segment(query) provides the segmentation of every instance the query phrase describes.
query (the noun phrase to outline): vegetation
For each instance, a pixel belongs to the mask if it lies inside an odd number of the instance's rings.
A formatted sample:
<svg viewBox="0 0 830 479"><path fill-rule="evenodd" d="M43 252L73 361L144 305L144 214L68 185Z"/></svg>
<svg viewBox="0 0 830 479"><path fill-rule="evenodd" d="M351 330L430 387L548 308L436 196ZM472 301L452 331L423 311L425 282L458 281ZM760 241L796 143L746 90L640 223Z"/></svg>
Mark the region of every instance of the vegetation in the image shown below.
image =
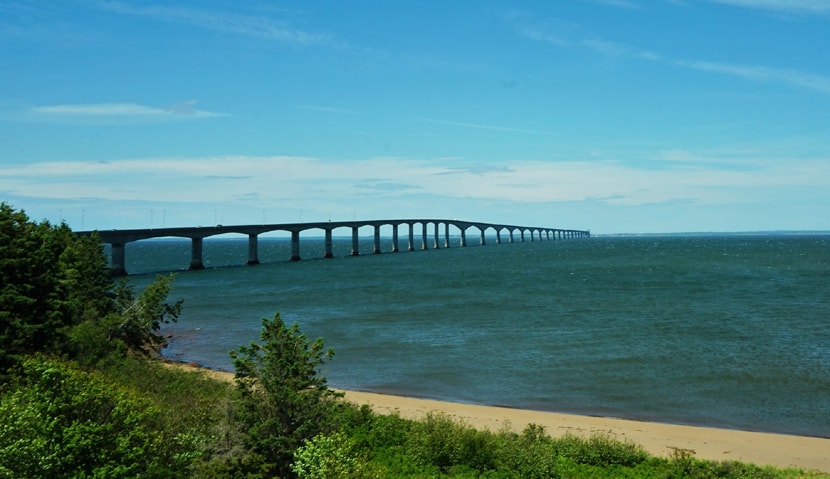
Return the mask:
<svg viewBox="0 0 830 479"><path fill-rule="evenodd" d="M418 422L381 414L348 403L328 387L318 369L333 356L320 339L311 341L295 325L286 325L279 316L263 320L260 340L231 352L237 372L233 384L169 367L153 359L161 325L178 317L182 303L167 303L173 277L162 277L138 295L125 282L112 282L98 239L77 237L65 226L31 222L23 212L0 203L0 451L0 478L76 477L81 478L161 477L224 478L491 478L777 478L830 476L730 462L703 461L680 449L670 458L651 457L638 446L603 436L551 438L541 426L528 425L523 433L480 431L446 416L433 414Z"/></svg>

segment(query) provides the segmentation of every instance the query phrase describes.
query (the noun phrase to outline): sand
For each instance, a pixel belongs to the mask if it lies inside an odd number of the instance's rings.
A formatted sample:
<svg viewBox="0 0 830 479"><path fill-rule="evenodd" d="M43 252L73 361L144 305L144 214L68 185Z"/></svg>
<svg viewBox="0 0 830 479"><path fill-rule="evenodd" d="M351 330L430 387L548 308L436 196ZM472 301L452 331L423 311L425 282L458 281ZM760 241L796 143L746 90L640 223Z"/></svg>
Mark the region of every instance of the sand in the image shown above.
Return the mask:
<svg viewBox="0 0 830 479"><path fill-rule="evenodd" d="M677 449L687 450L699 459L730 460L780 467L793 467L830 473L830 439L668 424L507 408L456 403L356 391L342 391L349 402L368 405L378 413L397 413L405 418L418 419L430 412L445 414L475 427L497 431L507 428L520 433L530 423L544 426L548 434L555 437L569 433L586 437L597 433L638 444L655 456L668 457ZM200 370L214 377L230 381L234 374L220 371Z"/></svg>

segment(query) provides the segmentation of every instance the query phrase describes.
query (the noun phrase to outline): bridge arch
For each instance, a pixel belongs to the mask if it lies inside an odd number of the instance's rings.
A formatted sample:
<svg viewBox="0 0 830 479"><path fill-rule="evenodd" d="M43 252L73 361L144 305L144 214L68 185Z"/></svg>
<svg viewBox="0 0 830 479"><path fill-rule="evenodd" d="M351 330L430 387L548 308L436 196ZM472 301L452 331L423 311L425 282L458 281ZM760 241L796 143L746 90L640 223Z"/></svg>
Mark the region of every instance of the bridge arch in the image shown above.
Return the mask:
<svg viewBox="0 0 830 479"><path fill-rule="evenodd" d="M531 241L549 239L590 238L590 231L534 227L430 218L406 219L273 224L261 225L241 225L205 227L190 227L96 231L102 242L109 244L113 274L126 276L125 261L125 245L132 242L155 238L171 237L190 239L191 247L190 269L204 269L203 252L203 242L205 238L223 235L240 235L248 238L248 252L247 265L259 264L259 236L267 233L278 232L288 233L291 238L291 261L301 261L300 247L302 234L309 231L320 230L324 235L324 258L334 257L332 238L334 230L346 230L352 235L351 255L359 255L361 230L373 236L373 253L382 253L381 231L391 229L391 252L401 251L400 240L401 229L406 226L407 246L408 251L446 248L450 247L450 228L458 229L460 238L459 247L467 246L466 232L471 228L479 230L480 244L485 245L488 232L492 230L497 243L502 243L501 232L507 232L511 243L516 242L515 233L519 232L522 242L526 241L525 233L529 233ZM78 235L90 235L92 231L78 233Z"/></svg>

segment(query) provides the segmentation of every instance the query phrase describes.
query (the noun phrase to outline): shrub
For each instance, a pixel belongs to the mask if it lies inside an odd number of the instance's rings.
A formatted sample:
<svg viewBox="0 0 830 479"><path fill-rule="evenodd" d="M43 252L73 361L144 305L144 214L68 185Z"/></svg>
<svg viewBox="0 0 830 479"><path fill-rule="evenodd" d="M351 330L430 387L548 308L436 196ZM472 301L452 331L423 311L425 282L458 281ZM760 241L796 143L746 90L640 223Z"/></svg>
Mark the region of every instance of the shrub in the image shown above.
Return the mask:
<svg viewBox="0 0 830 479"><path fill-rule="evenodd" d="M0 476L12 478L91 477L185 477L188 465L201 454L192 437L185 434L177 435L165 434L162 429L160 411L145 399L97 375L75 369L71 364L42 358L34 358L22 362L22 377L0 399Z"/></svg>
<svg viewBox="0 0 830 479"><path fill-rule="evenodd" d="M545 432L545 427L529 423L521 435L507 432L500 433L497 464L500 471L504 471L509 477L519 479L545 479L558 477L557 473L559 461L551 439Z"/></svg>
<svg viewBox="0 0 830 479"><path fill-rule="evenodd" d="M376 477L382 477L379 471L374 470L366 459L357 452L354 442L342 433L337 432L330 435L319 435L305 442L294 454L294 463L290 466L299 479L360 479Z"/></svg>
<svg viewBox="0 0 830 479"><path fill-rule="evenodd" d="M444 472L449 471L452 467L464 465L477 471L483 471L495 468L496 452L496 443L492 434L486 431L479 431L461 422L457 422L445 415L429 413L424 419L413 424L406 445L406 449L418 462L435 466Z"/></svg>
<svg viewBox="0 0 830 479"><path fill-rule="evenodd" d="M596 434L587 439L580 438L576 436L569 435L553 440L553 449L560 455L577 463L598 466L605 466L618 465L628 467L634 466L648 459L648 455L642 447L634 443L619 441L604 435Z"/></svg>

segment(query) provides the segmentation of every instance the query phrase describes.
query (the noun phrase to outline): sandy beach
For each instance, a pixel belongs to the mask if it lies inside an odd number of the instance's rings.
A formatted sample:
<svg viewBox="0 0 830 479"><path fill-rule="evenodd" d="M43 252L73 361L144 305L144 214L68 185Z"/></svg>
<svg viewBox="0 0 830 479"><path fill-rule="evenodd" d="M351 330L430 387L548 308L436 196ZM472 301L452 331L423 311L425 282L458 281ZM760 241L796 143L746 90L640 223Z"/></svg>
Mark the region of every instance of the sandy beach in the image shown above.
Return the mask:
<svg viewBox="0 0 830 479"><path fill-rule="evenodd" d="M554 437L569 433L586 437L596 433L636 443L655 456L667 457L676 449L691 450L696 458L714 460L732 460L781 467L794 467L830 473L830 439L656 423L601 417L585 416L457 403L356 391L343 391L347 400L359 404L366 404L379 413L397 413L405 418L418 419L430 412L442 413L475 427L497 431L506 428L519 432L531 423L544 426L547 432ZM201 369L204 373L223 380L232 381L233 373Z"/></svg>

